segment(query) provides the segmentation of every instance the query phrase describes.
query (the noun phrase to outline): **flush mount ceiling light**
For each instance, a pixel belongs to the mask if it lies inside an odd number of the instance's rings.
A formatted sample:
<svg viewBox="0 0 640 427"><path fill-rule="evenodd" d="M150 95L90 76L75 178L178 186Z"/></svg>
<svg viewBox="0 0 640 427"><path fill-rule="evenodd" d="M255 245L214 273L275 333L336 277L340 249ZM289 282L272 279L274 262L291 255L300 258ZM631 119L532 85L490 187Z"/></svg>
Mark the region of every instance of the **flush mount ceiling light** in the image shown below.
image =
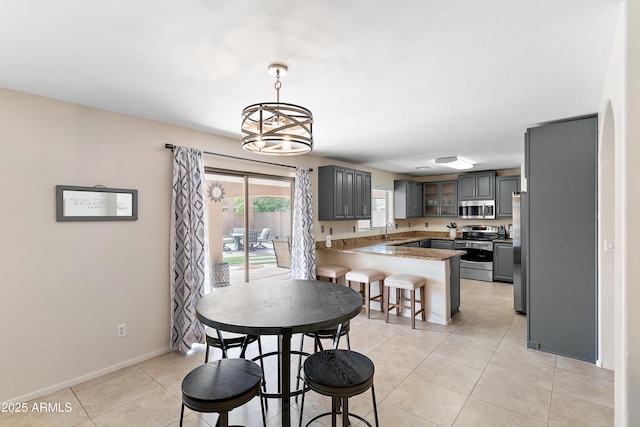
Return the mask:
<svg viewBox="0 0 640 427"><path fill-rule="evenodd" d="M460 159L456 156L452 156L448 157L444 157L435 159L435 164L439 164L456 169L460 170L471 169L474 165L462 159Z"/></svg>
<svg viewBox="0 0 640 427"><path fill-rule="evenodd" d="M249 152L270 155L297 155L311 152L313 148L313 139L312 130L313 116L309 110L300 106L280 102L279 91L281 87L280 76L286 75L288 68L283 64L271 64L268 68L270 74L276 77L275 87L277 96L276 102L267 102L250 105L243 110L241 130L242 134L243 149Z"/></svg>

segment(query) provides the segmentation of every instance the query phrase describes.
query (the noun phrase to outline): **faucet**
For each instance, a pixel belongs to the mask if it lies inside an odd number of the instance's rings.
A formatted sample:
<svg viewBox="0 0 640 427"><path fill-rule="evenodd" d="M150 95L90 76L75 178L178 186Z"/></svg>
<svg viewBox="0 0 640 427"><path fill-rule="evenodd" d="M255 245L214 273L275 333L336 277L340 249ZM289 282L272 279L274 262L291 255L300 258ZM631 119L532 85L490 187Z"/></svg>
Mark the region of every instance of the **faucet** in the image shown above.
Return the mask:
<svg viewBox="0 0 640 427"><path fill-rule="evenodd" d="M391 223L387 223L385 226L385 240L389 240L390 235L389 234L388 229L390 226L393 230L393 224Z"/></svg>

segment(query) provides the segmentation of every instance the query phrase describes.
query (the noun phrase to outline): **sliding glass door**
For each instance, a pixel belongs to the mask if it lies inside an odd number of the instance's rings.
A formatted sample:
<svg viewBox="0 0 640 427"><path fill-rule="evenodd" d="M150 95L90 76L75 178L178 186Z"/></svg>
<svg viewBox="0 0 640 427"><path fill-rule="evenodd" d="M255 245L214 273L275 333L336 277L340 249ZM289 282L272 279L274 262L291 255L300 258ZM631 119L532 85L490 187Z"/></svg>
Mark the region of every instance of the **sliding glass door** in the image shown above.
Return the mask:
<svg viewBox="0 0 640 427"><path fill-rule="evenodd" d="M228 263L231 283L247 282L251 280L288 273L288 269L278 266L273 241L288 241L291 235L292 213L292 196L293 180L285 178L244 175L216 171L206 174L206 185L209 221L209 243L212 262L223 262Z"/></svg>

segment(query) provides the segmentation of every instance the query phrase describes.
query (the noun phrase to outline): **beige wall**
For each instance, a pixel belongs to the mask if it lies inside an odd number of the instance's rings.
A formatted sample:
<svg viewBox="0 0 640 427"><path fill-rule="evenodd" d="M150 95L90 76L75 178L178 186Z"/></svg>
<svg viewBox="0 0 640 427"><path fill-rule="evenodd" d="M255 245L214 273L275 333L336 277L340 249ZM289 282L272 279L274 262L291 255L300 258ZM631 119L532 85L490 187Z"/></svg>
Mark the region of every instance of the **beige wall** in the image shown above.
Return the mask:
<svg viewBox="0 0 640 427"><path fill-rule="evenodd" d="M640 341L637 330L640 323L640 288L637 281L640 276L640 264L636 260L638 256L638 244L637 214L640 208L636 187L640 179L638 165L640 161L640 123L637 119L640 115L640 82L637 77L640 73L640 58L637 54L640 48L640 29L637 24L640 20L640 1L626 1L622 3L620 18L599 111L600 125L600 201L607 206L600 206L600 274L599 293L600 315L600 340L614 343L615 387L615 426L640 426ZM603 252L604 239L615 239L614 254ZM602 364L610 363L610 349L601 349ZM615 194L610 194L612 187Z"/></svg>
<svg viewBox="0 0 640 427"><path fill-rule="evenodd" d="M620 200L621 195L615 188L621 184L616 182L616 176L621 169L616 152L621 147L622 123L621 119L623 86L623 54L624 26L619 24L614 40L614 46L609 66L599 113L598 192L598 305L599 309L598 328L599 333L598 352L598 365L611 369L616 368L615 353L615 276L617 251L605 251L606 240L616 242L616 226L620 226L620 221L616 217L616 205Z"/></svg>
<svg viewBox="0 0 640 427"><path fill-rule="evenodd" d="M640 160L640 123L637 119L640 115L640 82L637 77L640 73L640 58L637 54L640 48L640 1L624 1L621 14L600 109L600 116L605 126L601 135L601 152L608 156L613 138L615 191L614 228L616 246L614 258L614 284L615 374L615 426L640 426L640 341L637 330L640 323L640 288L637 281L640 276L640 263L636 262L639 252L637 242L639 235L637 224L637 214L640 210L640 201L637 196L637 184L640 180L640 171L638 167ZM603 283L600 288L607 300L611 299L611 288ZM607 258L603 268L611 272L611 260ZM606 156L600 160L610 161ZM611 213L603 212L609 218ZM610 233L608 225L605 229Z"/></svg>
<svg viewBox="0 0 640 427"><path fill-rule="evenodd" d="M616 346L616 354L620 353L623 363L621 384L616 389L616 400L620 394L620 409L616 408L616 416L620 415L623 421L627 421L629 426L640 426L640 342L638 330L640 323L640 288L639 284L640 270L638 240L640 236L637 225L640 208L640 199L637 193L637 186L640 181L640 119L640 62L640 25L640 2L636 0L629 0L625 2L626 11L625 24L626 37L625 50L624 84L625 102L622 116L623 124L622 145L620 157L622 165L621 189L622 195L621 199L622 217L620 231L616 230L616 239L621 240L623 250L618 254L622 268L621 280L622 290L620 295L622 310L616 314L620 317L622 339ZM616 382L620 378L616 374Z"/></svg>
<svg viewBox="0 0 640 427"><path fill-rule="evenodd" d="M0 302L1 370L0 401L38 394L166 351L168 342L169 309L168 282L168 242L171 156L161 145L167 140L188 140L190 132L173 127L11 91L0 89L0 123L2 146L0 168L3 177L4 199L2 211L2 295ZM139 189L139 220L134 222L79 222L57 223L55 217L55 184L100 186ZM127 324L127 336L117 340L115 327L122 322Z"/></svg>

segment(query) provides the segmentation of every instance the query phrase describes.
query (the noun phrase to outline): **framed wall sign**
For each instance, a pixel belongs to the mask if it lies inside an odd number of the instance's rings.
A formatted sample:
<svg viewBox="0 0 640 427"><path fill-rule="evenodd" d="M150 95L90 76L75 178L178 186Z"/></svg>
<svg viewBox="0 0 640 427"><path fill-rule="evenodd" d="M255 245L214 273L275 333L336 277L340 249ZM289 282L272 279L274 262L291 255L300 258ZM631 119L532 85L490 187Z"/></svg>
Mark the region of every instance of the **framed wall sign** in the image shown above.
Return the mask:
<svg viewBox="0 0 640 427"><path fill-rule="evenodd" d="M134 221L138 219L138 190L101 187L88 187L56 185L56 221Z"/></svg>

